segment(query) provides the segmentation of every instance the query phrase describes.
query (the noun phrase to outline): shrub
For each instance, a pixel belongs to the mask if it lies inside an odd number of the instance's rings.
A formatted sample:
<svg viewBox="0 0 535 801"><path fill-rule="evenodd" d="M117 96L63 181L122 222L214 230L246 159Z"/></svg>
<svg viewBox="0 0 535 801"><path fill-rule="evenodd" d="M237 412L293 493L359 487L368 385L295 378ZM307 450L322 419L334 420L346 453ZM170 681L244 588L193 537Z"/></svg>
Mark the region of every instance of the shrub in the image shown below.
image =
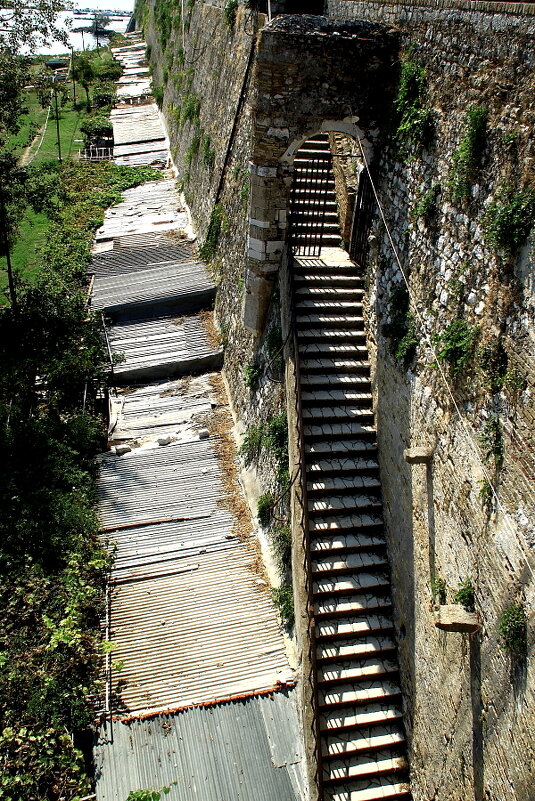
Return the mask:
<svg viewBox="0 0 535 801"><path fill-rule="evenodd" d="M245 366L243 373L244 373L244 378L245 384L249 389L254 390L256 389L261 373L260 367L256 364L252 363Z"/></svg>
<svg viewBox="0 0 535 801"><path fill-rule="evenodd" d="M484 224L487 241L496 249L502 249L514 254L525 242L535 222L535 189L530 187L522 191L514 193L510 190L490 205L484 217Z"/></svg>
<svg viewBox="0 0 535 801"><path fill-rule="evenodd" d="M227 0L224 9L224 17L226 25L230 28L233 28L235 24L237 14L238 6L239 5L238 0Z"/></svg>
<svg viewBox="0 0 535 801"><path fill-rule="evenodd" d="M283 570L289 568L291 564L292 535L290 525L278 524L273 528L272 537L273 550L280 569Z"/></svg>
<svg viewBox="0 0 535 801"><path fill-rule="evenodd" d="M464 126L464 133L457 149L453 156L453 164L450 182L454 203L469 199L471 188L477 177L486 140L486 133L487 113L485 109L476 106L471 108L466 112Z"/></svg>
<svg viewBox="0 0 535 801"><path fill-rule="evenodd" d="M426 109L423 104L426 80L426 71L420 66L411 60L410 54L402 61L399 86L394 104L397 114L398 122L395 136L402 156L407 156L412 149L422 146L428 142L431 136L432 128L432 119L430 110Z"/></svg>
<svg viewBox="0 0 535 801"><path fill-rule="evenodd" d="M220 204L216 204L213 208L211 216L205 241L199 251L202 260L211 261L216 254L223 221L224 213L223 208Z"/></svg>
<svg viewBox="0 0 535 801"><path fill-rule="evenodd" d="M257 505L257 517L262 527L267 527L270 523L272 518L274 505L274 496L270 493L264 493L259 497Z"/></svg>
<svg viewBox="0 0 535 801"><path fill-rule="evenodd" d="M502 642L503 649L511 653L522 654L526 652L526 646L527 622L525 610L522 604L514 603L505 608L500 615L498 623L498 629Z"/></svg>
<svg viewBox="0 0 535 801"><path fill-rule="evenodd" d="M163 107L164 97L164 88L162 85L158 85L152 84L151 88L152 94L157 105L160 109Z"/></svg>
<svg viewBox="0 0 535 801"><path fill-rule="evenodd" d="M451 374L457 377L467 365L474 353L477 335L477 330L474 326L470 326L464 319L457 319L448 325L443 333L434 337L434 343L438 350L437 355L438 361L447 363Z"/></svg>
<svg viewBox="0 0 535 801"><path fill-rule="evenodd" d="M434 184L423 193L414 207L411 214L411 218L421 218L427 226L435 219L438 209L438 201L441 190L440 184Z"/></svg>
<svg viewBox="0 0 535 801"><path fill-rule="evenodd" d="M443 578L439 576L435 576L431 582L431 587L433 599L438 600L438 604L446 604L446 595L447 589L446 584Z"/></svg>
<svg viewBox="0 0 535 801"><path fill-rule="evenodd" d="M459 584L457 589L453 596L453 603L461 605L468 611L472 613L475 609L475 590L469 578L465 579Z"/></svg>
<svg viewBox="0 0 535 801"><path fill-rule="evenodd" d="M290 629L293 627L295 620L293 590L291 584L284 584L277 588L272 589L272 597L275 605L284 624Z"/></svg>
<svg viewBox="0 0 535 801"><path fill-rule="evenodd" d="M480 441L485 450L484 458L487 461L493 460L494 466L498 469L502 466L504 457L504 448L502 428L500 420L496 415L492 415L486 422L482 433L480 437Z"/></svg>

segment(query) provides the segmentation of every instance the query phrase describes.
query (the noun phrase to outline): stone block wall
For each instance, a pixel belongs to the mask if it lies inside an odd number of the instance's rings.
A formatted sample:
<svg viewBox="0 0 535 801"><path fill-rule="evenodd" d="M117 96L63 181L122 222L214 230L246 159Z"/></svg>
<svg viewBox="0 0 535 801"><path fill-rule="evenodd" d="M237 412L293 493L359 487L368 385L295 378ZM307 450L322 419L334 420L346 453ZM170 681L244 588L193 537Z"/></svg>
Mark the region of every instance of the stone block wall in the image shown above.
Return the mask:
<svg viewBox="0 0 535 801"><path fill-rule="evenodd" d="M380 155L378 189L386 220L411 289L410 313L415 320L415 357L404 364L391 353L396 343L390 333L403 279L382 221L376 215L367 274L367 313L376 402L382 479L389 541L415 801L531 799L535 751L529 723L535 714L533 605L535 600L534 563L534 351L533 238L512 255L491 246L486 232L488 208L509 187L516 191L534 186L534 7L461 2L376 3L329 0L329 15L338 19L364 19L397 27L403 56L425 69L425 105L432 113L434 132L429 146L400 157L399 144L391 139ZM481 162L466 202L454 202L452 185L454 159L466 129L466 111L476 105L487 110L487 123ZM450 601L460 582L468 578L473 582L481 630L477 635L446 633L435 628L434 604L442 580ZM478 332L474 353L456 377L441 362L453 399L435 364L441 336L459 318ZM501 646L497 625L504 607L520 600L528 613L527 656L510 656ZM419 446L433 448L431 464L407 464L403 450ZM498 493L486 508L480 495L488 476ZM429 188L437 186L432 213L423 214L422 199ZM503 348L503 364L488 365L487 354ZM503 465L496 467L496 450L503 448ZM498 442L490 443L489 431L499 429Z"/></svg>

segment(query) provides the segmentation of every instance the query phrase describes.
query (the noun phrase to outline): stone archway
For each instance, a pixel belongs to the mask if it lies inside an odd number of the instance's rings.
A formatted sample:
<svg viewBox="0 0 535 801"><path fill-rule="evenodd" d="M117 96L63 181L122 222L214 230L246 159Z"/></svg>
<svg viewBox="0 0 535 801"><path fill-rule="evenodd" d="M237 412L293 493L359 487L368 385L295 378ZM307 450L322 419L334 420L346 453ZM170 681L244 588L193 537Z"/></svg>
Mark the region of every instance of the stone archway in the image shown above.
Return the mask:
<svg viewBox="0 0 535 801"><path fill-rule="evenodd" d="M388 114L392 56L397 49L396 37L383 26L361 22L334 23L321 17L281 16L260 30L254 79L255 93L252 102L252 145L250 165L250 198L243 322L248 330L257 334L262 331L274 279L284 255L288 227L288 211L294 153L314 133L340 132L361 141L370 160L378 144L383 118Z"/></svg>

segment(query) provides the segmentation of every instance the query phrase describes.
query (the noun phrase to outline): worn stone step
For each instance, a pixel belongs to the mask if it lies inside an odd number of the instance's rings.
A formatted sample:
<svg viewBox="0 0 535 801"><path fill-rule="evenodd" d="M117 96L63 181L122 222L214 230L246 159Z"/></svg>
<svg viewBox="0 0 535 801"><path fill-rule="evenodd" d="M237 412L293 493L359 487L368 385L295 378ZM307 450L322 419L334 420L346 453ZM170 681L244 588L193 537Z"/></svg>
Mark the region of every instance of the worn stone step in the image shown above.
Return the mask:
<svg viewBox="0 0 535 801"><path fill-rule="evenodd" d="M305 452L312 456L316 455L329 454L344 456L346 454L354 456L375 456L377 452L376 444L368 439L362 438L343 437L339 439L331 441L330 445L321 441L312 441L305 444Z"/></svg>
<svg viewBox="0 0 535 801"><path fill-rule="evenodd" d="M382 532L384 526L381 509L374 509L373 511L357 512L345 515L341 514L331 515L332 514L316 515L310 522L309 529L313 537L317 537L320 532L322 536L327 532L332 533L351 533L359 535Z"/></svg>
<svg viewBox="0 0 535 801"><path fill-rule="evenodd" d="M341 457L325 458L315 458L309 457L307 461L306 469L308 477L314 478L319 474L328 475L332 473L338 475L361 473L368 475L377 475L379 471L379 466L376 460L364 458Z"/></svg>
<svg viewBox="0 0 535 801"><path fill-rule="evenodd" d="M353 533L344 532L336 533L322 533L318 534L311 532L310 548L312 555L334 555L342 553L348 553L360 551L366 549L378 549L386 547L386 543L385 539L381 534L377 535L357 532Z"/></svg>
<svg viewBox="0 0 535 801"><path fill-rule="evenodd" d="M312 561L312 571L314 576L329 574L336 575L374 568L382 568L388 564L384 548L380 547L378 553L370 551L358 552L352 552L339 554L321 555L316 554Z"/></svg>
<svg viewBox="0 0 535 801"><path fill-rule="evenodd" d="M362 513L365 512L372 513L381 511L382 507L381 500L376 496L368 494L349 494L344 496L334 495L328 495L310 498L308 501L308 510L310 516L322 516L340 514L344 515L358 512Z"/></svg>
<svg viewBox="0 0 535 801"><path fill-rule="evenodd" d="M321 342L299 343L298 348L301 360L319 358L332 358L350 361L354 360L368 362L368 350L366 344L350 343L345 343Z"/></svg>
<svg viewBox="0 0 535 801"><path fill-rule="evenodd" d="M323 390L327 391L336 390L341 390L345 391L350 390L361 392L371 392L371 382L369 376L356 373L320 374L312 374L301 376L302 391L310 391Z"/></svg>
<svg viewBox="0 0 535 801"><path fill-rule="evenodd" d="M391 608L391 601L389 593L389 587L380 589L375 593L369 593L321 598L314 602L314 614L317 619L328 617L359 615L366 613L382 612Z"/></svg>
<svg viewBox="0 0 535 801"><path fill-rule="evenodd" d="M301 369L301 373L320 373L325 376L331 373L339 373L348 374L355 373L363 375L367 377L370 375L370 362L366 359L356 359L346 358L342 357L308 359L306 358L302 359L300 365Z"/></svg>
<svg viewBox="0 0 535 801"><path fill-rule="evenodd" d="M316 637L322 640L361 637L388 632L393 629L393 624L392 619L383 615L369 614L365 616L352 618L337 618L330 620L323 619L319 620L316 629Z"/></svg>
<svg viewBox="0 0 535 801"><path fill-rule="evenodd" d="M340 287L345 287L364 291L362 279L358 275L347 272L336 274L332 273L332 267L330 273L318 271L316 273L317 268L302 268L298 270L294 266L294 285L296 289L302 286L315 287L326 287L336 289Z"/></svg>
<svg viewBox="0 0 535 801"><path fill-rule="evenodd" d="M330 576L324 576L313 581L313 594L315 599L320 600L322 596L327 596L346 595L361 592L368 593L377 591L384 588L390 588L390 580L387 572L361 572L350 575Z"/></svg>
<svg viewBox="0 0 535 801"><path fill-rule="evenodd" d="M396 646L393 636L388 633L360 638L335 640L326 640L319 642L316 650L317 662L323 664L360 659L381 655L392 655L396 653Z"/></svg>
<svg viewBox="0 0 535 801"><path fill-rule="evenodd" d="M335 476L331 477L327 476L314 478L307 482L307 489L309 497L328 492L330 493L337 492L343 494L358 490L364 490L367 492L380 492L381 484L378 477L359 474L351 476Z"/></svg>
<svg viewBox="0 0 535 801"><path fill-rule="evenodd" d="M364 322L362 314L338 313L339 314L330 313L319 314L309 313L303 313L304 309L296 314L296 323L298 328L311 328L324 327L329 329L340 328L349 328L361 330L364 328Z"/></svg>
<svg viewBox="0 0 535 801"><path fill-rule="evenodd" d="M357 287L334 286L296 285L294 295L295 299L299 301L310 298L311 299L319 298L324 299L333 299L337 301L348 300L357 300L361 302L364 295L364 290Z"/></svg>
<svg viewBox="0 0 535 801"><path fill-rule="evenodd" d="M335 758L342 755L365 752L382 748L399 748L406 742L401 726L394 723L387 725L348 730L322 738L322 754L325 759Z"/></svg>
<svg viewBox="0 0 535 801"><path fill-rule="evenodd" d="M366 334L364 330L354 329L342 329L312 328L312 329L299 330L297 338L299 344L305 344L311 342L323 342L335 344L366 344Z"/></svg>
<svg viewBox="0 0 535 801"><path fill-rule="evenodd" d="M323 236L341 236L338 222L326 220L311 220L307 221L299 218L292 220L292 232L294 239L298 239L302 237L315 234Z"/></svg>
<svg viewBox="0 0 535 801"><path fill-rule="evenodd" d="M329 438L333 440L338 440L342 438L354 438L365 439L375 441L376 436L376 432L374 427L370 425L363 425L354 421L352 422L335 423L327 422L315 425L305 423L303 429L305 438L310 439L320 439L324 440Z"/></svg>
<svg viewBox="0 0 535 801"><path fill-rule="evenodd" d="M394 755L388 750L379 750L373 754L363 755L356 755L330 760L324 767L324 781L330 782L335 781L341 781L406 771L408 766L405 757L401 755Z"/></svg>
<svg viewBox="0 0 535 801"><path fill-rule="evenodd" d="M388 799L401 799L409 801L410 797L410 789L408 783L401 781L392 781L389 776L364 779L357 781L344 781L342 787L335 786L331 787L327 786L324 790L324 801L385 801Z"/></svg>
<svg viewBox="0 0 535 801"><path fill-rule="evenodd" d="M338 215L336 208L332 208L335 204L328 204L320 203L319 205L309 204L311 205L300 204L292 209L292 227L297 224L310 222L314 223L333 224L339 226Z"/></svg>
<svg viewBox="0 0 535 801"><path fill-rule="evenodd" d="M380 703L369 703L362 706L348 707L341 707L337 710L323 710L320 714L320 729L330 733L334 730L340 730L377 725L386 725L393 721L401 719L402 715L401 711L395 703L384 706Z"/></svg>
<svg viewBox="0 0 535 801"><path fill-rule="evenodd" d="M341 683L351 684L372 678L382 677L396 675L399 671L399 666L395 660L387 657L374 657L372 658L355 660L351 662L333 662L320 665L318 671L318 680L321 686L331 685Z"/></svg>
<svg viewBox="0 0 535 801"><path fill-rule="evenodd" d="M302 314L308 311L311 313L315 311L322 313L329 312L333 314L338 314L343 315L354 312L362 312L363 305L361 301L328 299L326 300L314 298L308 299L298 299L294 306L298 310L298 314Z"/></svg>
<svg viewBox="0 0 535 801"><path fill-rule="evenodd" d="M307 423L314 423L320 425L326 422L346 423L358 422L363 425L368 425L373 427L374 419L374 414L372 409L368 407L358 407L354 405L344 404L333 406L316 406L306 405L303 407L302 414L303 421Z"/></svg>
<svg viewBox="0 0 535 801"><path fill-rule="evenodd" d="M293 237L293 243L296 248L308 246L335 247L339 247L341 242L341 237L339 234L333 235L335 234L325 233L320 236L314 233L312 233L305 236L300 234Z"/></svg>

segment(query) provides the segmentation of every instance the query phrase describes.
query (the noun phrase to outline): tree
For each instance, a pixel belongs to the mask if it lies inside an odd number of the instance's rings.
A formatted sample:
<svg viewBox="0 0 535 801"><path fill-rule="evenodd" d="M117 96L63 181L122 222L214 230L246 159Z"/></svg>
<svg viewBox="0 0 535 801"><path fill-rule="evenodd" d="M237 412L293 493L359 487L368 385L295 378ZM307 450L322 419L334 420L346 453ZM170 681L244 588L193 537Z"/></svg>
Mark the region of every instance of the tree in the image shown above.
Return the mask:
<svg viewBox="0 0 535 801"><path fill-rule="evenodd" d="M91 103L89 91L90 85L94 82L97 77L91 56L84 52L76 54L73 63L73 70L72 70L74 79L80 83L86 92L87 106L87 110L89 111L91 107Z"/></svg>
<svg viewBox="0 0 535 801"><path fill-rule="evenodd" d="M56 26L57 15L62 11L65 6L64 0L41 0L37 3L27 3L22 0L0 0L0 54L12 54L16 56L20 54L22 50L29 52L36 49L39 44L51 40L66 41L66 34L59 31Z"/></svg>

